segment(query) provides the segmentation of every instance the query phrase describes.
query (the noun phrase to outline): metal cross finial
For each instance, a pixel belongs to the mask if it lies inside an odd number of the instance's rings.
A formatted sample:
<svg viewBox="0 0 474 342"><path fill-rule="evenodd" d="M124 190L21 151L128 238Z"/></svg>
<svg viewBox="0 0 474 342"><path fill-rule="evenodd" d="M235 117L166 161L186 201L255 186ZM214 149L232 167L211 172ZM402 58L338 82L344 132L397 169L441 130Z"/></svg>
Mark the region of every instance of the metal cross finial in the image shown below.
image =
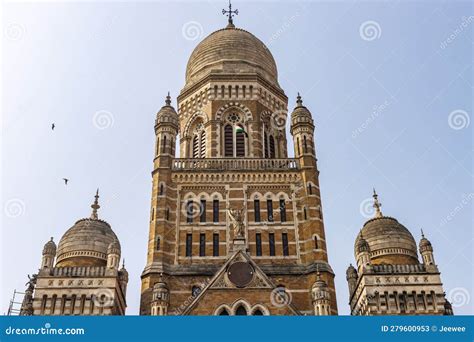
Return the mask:
<svg viewBox="0 0 474 342"><path fill-rule="evenodd" d="M378 195L376 192L375 187L373 190L373 194L374 202L373 206L375 209L375 217L382 217L383 215L380 208L381 208L382 204L378 201Z"/></svg>
<svg viewBox="0 0 474 342"><path fill-rule="evenodd" d="M228 22L230 27L234 27L233 22L233 17L236 15L238 15L238 9L234 10L232 10L232 8L231 1L229 0L229 10L222 9L222 14L228 16Z"/></svg>
<svg viewBox="0 0 474 342"><path fill-rule="evenodd" d="M98 205L99 193L99 189L97 189L94 202L91 206L91 207L93 210L91 215L91 219L98 219L98 216L97 211L100 207L99 203Z"/></svg>

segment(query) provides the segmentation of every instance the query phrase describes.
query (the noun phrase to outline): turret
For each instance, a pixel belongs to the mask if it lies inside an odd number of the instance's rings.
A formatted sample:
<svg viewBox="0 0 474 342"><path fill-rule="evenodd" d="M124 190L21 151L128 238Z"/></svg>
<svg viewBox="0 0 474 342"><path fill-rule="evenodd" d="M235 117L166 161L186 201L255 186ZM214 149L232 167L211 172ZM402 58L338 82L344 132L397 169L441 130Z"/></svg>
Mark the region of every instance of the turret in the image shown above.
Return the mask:
<svg viewBox="0 0 474 342"><path fill-rule="evenodd" d="M317 274L317 278L315 282L312 287L312 300L314 308L314 314L318 316L327 315L331 315L330 300L330 294L328 290L328 287L325 281L321 279L319 272Z"/></svg>
<svg viewBox="0 0 474 342"><path fill-rule="evenodd" d="M359 272L359 273L362 272L364 267L368 265L370 265L370 248L368 243L363 237L361 231L359 240L356 245L357 259L357 264Z"/></svg>
<svg viewBox="0 0 474 342"><path fill-rule="evenodd" d="M347 269L346 274L346 279L348 283L349 291L349 297L351 297L356 288L358 277L357 271L351 263L350 265Z"/></svg>
<svg viewBox="0 0 474 342"><path fill-rule="evenodd" d="M119 282L125 299L129 277L128 271L126 269L124 263L126 262L124 261L123 260L122 267L119 271Z"/></svg>
<svg viewBox="0 0 474 342"><path fill-rule="evenodd" d="M293 137L295 152L295 158L298 158L301 166L316 166L316 156L314 144L314 130L315 128L311 113L303 104L300 94L298 93L296 105L291 115L291 124L290 131Z"/></svg>
<svg viewBox="0 0 474 342"><path fill-rule="evenodd" d="M119 265L120 257L120 245L117 241L113 241L115 242L110 243L107 250L107 268L112 269L118 269Z"/></svg>
<svg viewBox="0 0 474 342"><path fill-rule="evenodd" d="M152 299L151 306L151 315L157 315L162 316L167 314L169 302L169 290L166 283L162 280L162 275L160 275L160 280L154 284L153 289Z"/></svg>
<svg viewBox="0 0 474 342"><path fill-rule="evenodd" d="M42 258L41 269L47 268L51 268L53 267L57 248L55 242L53 241L53 237L51 237L50 241L47 242L44 246L42 254Z"/></svg>
<svg viewBox="0 0 474 342"><path fill-rule="evenodd" d="M165 104L159 111L156 118L155 125L156 142L155 149L155 166L165 166L170 165L165 160L175 156L176 140L178 133L178 115L173 106L171 106L171 98L169 94L166 97ZM159 158L159 157L164 157L167 159Z"/></svg>
<svg viewBox="0 0 474 342"><path fill-rule="evenodd" d="M427 239L426 239L424 235L423 230L421 230L421 233L422 237L419 244L419 250L423 260L423 263L427 266L435 265L435 262L433 252L433 248L431 242Z"/></svg>

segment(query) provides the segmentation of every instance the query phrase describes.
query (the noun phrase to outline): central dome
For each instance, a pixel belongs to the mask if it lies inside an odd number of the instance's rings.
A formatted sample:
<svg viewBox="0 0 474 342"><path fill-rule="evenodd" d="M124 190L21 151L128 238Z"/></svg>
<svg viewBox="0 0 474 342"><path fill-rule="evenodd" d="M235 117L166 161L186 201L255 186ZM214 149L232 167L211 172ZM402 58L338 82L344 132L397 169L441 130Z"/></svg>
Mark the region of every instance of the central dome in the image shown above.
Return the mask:
<svg viewBox="0 0 474 342"><path fill-rule="evenodd" d="M277 67L274 58L265 44L252 34L247 31L229 25L228 27L214 32L199 43L192 53L187 64L186 75L186 87L190 86L198 81L203 77L211 73L240 75L251 74L258 74L279 88L277 77Z"/></svg>

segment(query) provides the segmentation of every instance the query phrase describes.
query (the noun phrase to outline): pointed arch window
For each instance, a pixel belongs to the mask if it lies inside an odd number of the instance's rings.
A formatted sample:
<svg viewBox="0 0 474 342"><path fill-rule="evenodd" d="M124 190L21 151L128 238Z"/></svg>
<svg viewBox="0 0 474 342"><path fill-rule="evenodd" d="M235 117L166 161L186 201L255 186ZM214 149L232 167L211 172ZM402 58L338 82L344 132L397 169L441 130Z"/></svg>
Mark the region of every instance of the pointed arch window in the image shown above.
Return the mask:
<svg viewBox="0 0 474 342"><path fill-rule="evenodd" d="M206 147L206 132L204 131L202 131L200 135L200 158L204 158L205 157Z"/></svg>
<svg viewBox="0 0 474 342"><path fill-rule="evenodd" d="M196 134L193 138L193 158L199 158L199 142L198 137Z"/></svg>
<svg viewBox="0 0 474 342"><path fill-rule="evenodd" d="M264 157L267 158L269 157L269 150L268 141L268 137L266 132L264 132Z"/></svg>
<svg viewBox="0 0 474 342"><path fill-rule="evenodd" d="M258 316L263 316L263 312L259 309L258 309L254 311L253 314L253 315Z"/></svg>
<svg viewBox="0 0 474 342"><path fill-rule="evenodd" d="M235 315L247 315L247 311L244 306L240 305L237 309L236 308Z"/></svg>
<svg viewBox="0 0 474 342"><path fill-rule="evenodd" d="M165 153L166 151L167 137L165 136L163 137L162 146L162 153Z"/></svg>
<svg viewBox="0 0 474 342"><path fill-rule="evenodd" d="M301 153L300 148L300 141L298 136L296 143L297 147L297 154L299 157Z"/></svg>
<svg viewBox="0 0 474 342"><path fill-rule="evenodd" d="M304 136L303 143L303 147L304 153L308 153L307 148L307 138L308 137Z"/></svg>
<svg viewBox="0 0 474 342"><path fill-rule="evenodd" d="M244 157L245 155L245 139L244 130L242 126L240 125L238 126L236 126L236 156L239 157Z"/></svg>
<svg viewBox="0 0 474 342"><path fill-rule="evenodd" d="M226 117L226 122L223 133L224 139L224 146L223 151L224 157L245 157L246 153L246 138L248 135L245 130L241 116L237 113L231 112Z"/></svg>
<svg viewBox="0 0 474 342"><path fill-rule="evenodd" d="M219 315L224 316L229 316L229 313L225 308L223 309L222 310L219 314Z"/></svg>

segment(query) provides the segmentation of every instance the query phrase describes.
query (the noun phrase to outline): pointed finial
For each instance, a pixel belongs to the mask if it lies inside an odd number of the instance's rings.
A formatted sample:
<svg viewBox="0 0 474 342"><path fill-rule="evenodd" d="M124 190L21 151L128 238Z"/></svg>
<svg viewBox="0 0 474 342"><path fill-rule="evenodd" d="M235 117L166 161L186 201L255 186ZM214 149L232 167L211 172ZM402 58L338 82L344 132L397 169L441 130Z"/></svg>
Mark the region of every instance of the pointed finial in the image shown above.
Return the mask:
<svg viewBox="0 0 474 342"><path fill-rule="evenodd" d="M375 188L373 188L373 194L374 202L373 206L375 209L375 217L378 218L383 216L383 215L380 208L381 208L382 204L378 201L378 195L376 192Z"/></svg>
<svg viewBox="0 0 474 342"><path fill-rule="evenodd" d="M298 91L297 99L296 104L297 102L297 106L302 106L302 104L303 102L299 92Z"/></svg>
<svg viewBox="0 0 474 342"><path fill-rule="evenodd" d="M238 15L238 9L234 10L232 10L232 5L230 0L229 1L229 10L222 9L222 14L227 16L228 18L228 23L227 28L233 28L235 27L233 23L233 16Z"/></svg>
<svg viewBox="0 0 474 342"><path fill-rule="evenodd" d="M94 203L91 206L92 210L91 219L98 219L98 216L97 211L100 207L99 203L98 205L99 193L99 189L97 189L96 193L94 197L95 197Z"/></svg>
<svg viewBox="0 0 474 342"><path fill-rule="evenodd" d="M51 236L50 241L53 241L53 237L52 238Z"/></svg>
<svg viewBox="0 0 474 342"><path fill-rule="evenodd" d="M125 267L125 258L123 258L122 265L122 269L126 268Z"/></svg>
<svg viewBox="0 0 474 342"><path fill-rule="evenodd" d="M168 90L168 93L166 97L165 104L168 106L172 105L171 104L171 100L170 93Z"/></svg>
<svg viewBox="0 0 474 342"><path fill-rule="evenodd" d="M422 238L425 238L424 233L422 228L421 230L421 234Z"/></svg>

